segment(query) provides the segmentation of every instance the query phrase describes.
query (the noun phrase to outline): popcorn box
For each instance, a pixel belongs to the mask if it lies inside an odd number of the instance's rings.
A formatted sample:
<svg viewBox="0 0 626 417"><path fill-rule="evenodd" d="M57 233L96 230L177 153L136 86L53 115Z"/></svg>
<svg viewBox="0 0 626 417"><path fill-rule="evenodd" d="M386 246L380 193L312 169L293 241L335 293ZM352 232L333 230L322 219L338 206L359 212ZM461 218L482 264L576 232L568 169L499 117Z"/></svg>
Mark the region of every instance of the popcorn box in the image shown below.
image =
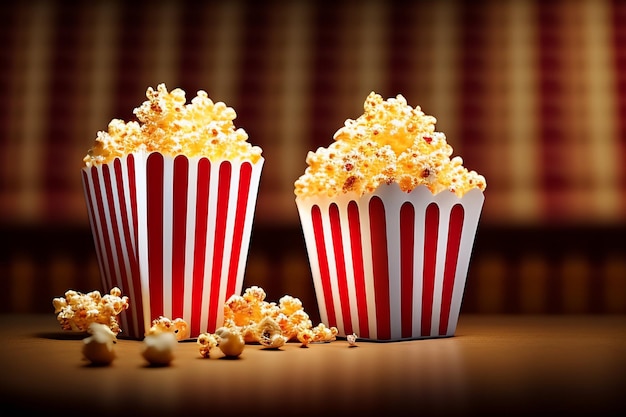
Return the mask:
<svg viewBox="0 0 626 417"><path fill-rule="evenodd" d="M446 191L433 195L426 186L419 186L409 193L403 192L396 183L382 185L373 193L358 197L354 193L326 198L297 198L296 202L301 222L321 318L328 326L336 326L341 337L356 333L360 338L378 341L393 341L454 336L460 310L470 258L484 198L483 192L478 189L471 190L459 199L453 192Z"/></svg>
<svg viewBox="0 0 626 417"><path fill-rule="evenodd" d="M205 157L167 156L157 152L150 153L136 152L102 165L82 168L82 178L90 223L102 279L102 284L107 290L117 285L129 298L130 308L120 316L122 335L141 340L155 318L163 316L173 319L182 318L188 323L191 339L203 332L213 332L223 324L223 307L227 297L235 293L241 293L260 176L264 158L255 163L244 161L226 161L214 163Z"/></svg>

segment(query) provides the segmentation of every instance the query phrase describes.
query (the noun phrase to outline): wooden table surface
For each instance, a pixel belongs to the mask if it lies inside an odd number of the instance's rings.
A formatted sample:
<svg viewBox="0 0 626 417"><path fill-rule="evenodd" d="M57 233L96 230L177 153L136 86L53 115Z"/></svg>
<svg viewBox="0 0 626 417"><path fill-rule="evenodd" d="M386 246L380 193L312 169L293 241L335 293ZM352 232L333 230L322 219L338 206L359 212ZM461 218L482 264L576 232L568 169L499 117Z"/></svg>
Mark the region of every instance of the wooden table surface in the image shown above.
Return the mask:
<svg viewBox="0 0 626 417"><path fill-rule="evenodd" d="M456 335L450 338L381 343L360 341L353 348L344 340L301 348L298 343L290 343L278 350L263 350L259 345L247 345L239 360L227 360L216 350L209 359L200 358L196 342L179 342L172 366L161 368L149 367L141 355L144 342L120 339L115 346L117 357L110 367L90 367L81 354L82 336L61 331L54 315L1 315L0 386L2 410L42 412L45 416L139 415L168 416L189 415L218 416L363 415L527 415L564 413L568 415L613 415L626 411L626 316L571 316L461 315Z"/></svg>

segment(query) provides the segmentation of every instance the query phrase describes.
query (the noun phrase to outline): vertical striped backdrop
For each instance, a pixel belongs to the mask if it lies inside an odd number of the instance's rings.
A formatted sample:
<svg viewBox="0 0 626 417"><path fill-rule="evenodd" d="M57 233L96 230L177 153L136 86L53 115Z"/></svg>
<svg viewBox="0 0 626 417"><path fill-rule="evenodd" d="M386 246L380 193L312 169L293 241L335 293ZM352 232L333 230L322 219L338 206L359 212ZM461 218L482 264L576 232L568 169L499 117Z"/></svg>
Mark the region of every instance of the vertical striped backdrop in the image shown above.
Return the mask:
<svg viewBox="0 0 626 417"><path fill-rule="evenodd" d="M133 119L132 110L144 100L146 88L165 81L168 88L182 87L190 100L200 88L237 110L236 126L246 129L253 144L263 147L266 161L258 201L257 222L294 224L298 221L292 184L304 169L306 152L328 144L345 119L359 117L366 94L373 90L387 97L403 94L409 102L438 118L438 127L470 168L484 174L488 183L483 219L488 224L523 224L624 222L626 210L626 88L626 2L612 0L532 1L528 0L458 1L218 1L95 1L81 2L36 0L21 2L9 0L0 5L0 183L0 218L7 223L88 223L80 172L82 158L97 135L112 118Z"/></svg>

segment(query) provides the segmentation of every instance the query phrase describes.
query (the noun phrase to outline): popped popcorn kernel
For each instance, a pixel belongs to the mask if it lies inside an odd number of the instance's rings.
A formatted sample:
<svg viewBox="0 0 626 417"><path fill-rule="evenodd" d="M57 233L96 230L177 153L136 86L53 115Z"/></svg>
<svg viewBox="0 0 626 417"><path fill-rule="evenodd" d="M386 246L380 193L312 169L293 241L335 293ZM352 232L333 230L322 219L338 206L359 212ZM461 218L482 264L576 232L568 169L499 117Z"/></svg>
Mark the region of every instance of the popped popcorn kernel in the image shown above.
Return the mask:
<svg viewBox="0 0 626 417"><path fill-rule="evenodd" d="M226 357L233 358L240 356L245 348L245 342L243 337L239 331L235 328L219 327L221 328L216 329L214 336L217 341L217 346L223 353Z"/></svg>
<svg viewBox="0 0 626 417"><path fill-rule="evenodd" d="M302 303L298 298L288 295L283 296L278 303L265 301L266 295L264 290L257 286L252 286L244 291L243 295L233 295L226 302L224 306L224 327L239 330L246 343L259 343L266 347L277 348L292 340L297 340L305 346L312 342L321 341L330 341L334 336L337 332L336 328L328 328L322 324L314 328L308 314L304 311Z"/></svg>
<svg viewBox="0 0 626 417"><path fill-rule="evenodd" d="M209 358L210 354L210 351L217 347L218 342L215 336L209 333L201 333L198 337L196 342L199 346L199 350L200 354L203 358Z"/></svg>
<svg viewBox="0 0 626 417"><path fill-rule="evenodd" d="M116 356L114 349L114 345L117 340L115 333L106 325L104 324L93 322L88 326L89 337L83 339L83 344L82 353L85 359L89 361L96 366L104 366L112 363Z"/></svg>
<svg viewBox="0 0 626 417"><path fill-rule="evenodd" d="M174 360L174 352L178 344L178 341L173 331L157 331L146 335L143 341L144 349L141 353L148 363L153 366L167 366Z"/></svg>
<svg viewBox="0 0 626 417"><path fill-rule="evenodd" d="M117 287L113 287L108 294L102 296L100 292L96 290L85 294L74 290L67 290L64 297L60 297L54 298L52 302L57 318L63 330L82 332L87 331L92 323L97 323L105 325L117 336L121 331L117 317L120 313L129 307L128 296L122 296L121 290Z"/></svg>
<svg viewBox="0 0 626 417"><path fill-rule="evenodd" d="M110 162L115 158L135 152L159 152L165 155L174 156L182 154L189 157L204 156L214 162L225 160L248 160L254 163L260 160L262 151L260 147L252 146L248 141L248 136L244 129L235 128L233 121L236 117L236 112L221 102L214 103L204 91L200 90L190 103L186 103L185 93L180 87L169 92L163 83L154 88L148 87L146 94L147 100L133 111L138 120L126 122L115 118L109 123L107 131L98 132L94 144L83 159L84 165L89 167Z"/></svg>
<svg viewBox="0 0 626 417"><path fill-rule="evenodd" d="M403 191L408 192L421 185L427 186L433 194L448 190L461 196L473 188L486 189L486 179L474 171L469 171L462 166L462 161L459 157L450 159L452 148L447 142L444 134L435 130L436 119L424 113L419 106L412 108L401 94L387 100L372 91L365 100L363 114L355 120L349 119L333 136L334 141L326 148L320 147L314 152L308 152L306 159L307 167L304 174L294 182L296 197L324 196L331 197L347 193L361 195L374 192L381 184L397 183Z"/></svg>
<svg viewBox="0 0 626 417"><path fill-rule="evenodd" d="M146 335L152 335L164 332L171 332L175 334L177 341L183 340L189 337L189 327L187 323L184 319L180 318L172 320L168 318L163 316L159 316L158 318L153 320L152 323L151 328L146 331Z"/></svg>

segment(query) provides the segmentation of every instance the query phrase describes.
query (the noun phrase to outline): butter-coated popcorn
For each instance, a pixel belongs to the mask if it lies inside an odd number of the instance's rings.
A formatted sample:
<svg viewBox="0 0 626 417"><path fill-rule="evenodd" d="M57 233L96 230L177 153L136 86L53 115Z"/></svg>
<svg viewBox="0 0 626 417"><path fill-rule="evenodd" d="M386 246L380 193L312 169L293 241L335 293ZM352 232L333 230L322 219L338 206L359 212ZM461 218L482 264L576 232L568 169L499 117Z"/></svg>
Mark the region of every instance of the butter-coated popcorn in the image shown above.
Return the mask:
<svg viewBox="0 0 626 417"><path fill-rule="evenodd" d="M121 296L121 290L117 287L113 287L108 294L102 296L100 292L95 290L85 294L74 290L67 290L64 297L53 298L53 306L59 322L63 330L68 330L81 332L88 331L89 327L92 323L99 323L108 326L115 335L119 334L121 331L117 317L120 313L129 307L129 301L127 296Z"/></svg>
<svg viewBox="0 0 626 417"><path fill-rule="evenodd" d="M158 318L153 320L150 329L146 332L146 336L147 335L155 334L163 332L170 332L174 333L178 341L183 340L189 337L189 327L187 323L184 319L180 318L172 320L168 318L163 316L159 316Z"/></svg>
<svg viewBox="0 0 626 417"><path fill-rule="evenodd" d="M397 183L403 191L409 192L421 184L427 186L433 194L448 190L461 196L473 188L486 189L485 177L463 167L461 157L450 158L453 149L446 141L445 134L435 131L436 118L423 113L419 106L412 108L401 94L384 101L379 94L371 92L364 103L364 114L354 120L350 119L334 134L334 142L326 148L320 147L314 152L309 152L306 158L307 167L304 174L295 182L295 194L299 197L321 196L330 197L346 193L364 194L373 192L382 184Z"/></svg>
<svg viewBox="0 0 626 417"><path fill-rule="evenodd" d="M203 358L209 358L211 350L217 347L218 342L215 336L209 333L201 333L198 337L196 342L199 346L199 350L200 354Z"/></svg>
<svg viewBox="0 0 626 417"><path fill-rule="evenodd" d="M242 295L232 295L226 302L224 306L224 326L228 328L237 328L244 338L245 342L256 342L268 347L276 348L292 340L297 340L306 345L311 342L326 341L332 340L337 333L336 327L328 328L323 324L314 328L308 315L304 310L300 299L285 294L277 303L265 301L266 293L261 287L253 286L246 289Z"/></svg>
<svg viewBox="0 0 626 417"><path fill-rule="evenodd" d="M110 162L115 158L135 152L159 152L165 155L174 156L179 155L208 157L211 161L234 160L248 160L255 164L261 157L262 149L247 142L248 134L241 128L235 129L233 121L236 117L236 112L221 102L214 103L204 91L200 90L190 103L186 103L185 92L179 87L169 92L164 84L159 84L156 89L148 88L146 94L147 100L133 111L139 121L125 121L115 118L109 123L107 131L98 132L95 142L83 160L86 167Z"/></svg>

